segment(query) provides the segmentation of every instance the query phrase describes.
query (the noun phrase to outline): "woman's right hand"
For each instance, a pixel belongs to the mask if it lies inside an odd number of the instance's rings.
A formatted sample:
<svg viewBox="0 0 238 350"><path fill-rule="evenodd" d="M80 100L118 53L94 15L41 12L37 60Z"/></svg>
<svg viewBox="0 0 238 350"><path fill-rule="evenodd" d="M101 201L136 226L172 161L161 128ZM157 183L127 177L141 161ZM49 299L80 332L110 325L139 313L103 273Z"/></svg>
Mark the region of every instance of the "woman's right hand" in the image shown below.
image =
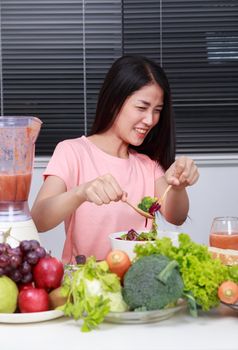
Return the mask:
<svg viewBox="0 0 238 350"><path fill-rule="evenodd" d="M110 174L106 174L91 181L81 185L79 188L79 192L81 196L83 196L85 201L88 201L96 204L97 205L108 204L112 201L116 202L120 200L126 201L127 193L123 191L114 177Z"/></svg>
<svg viewBox="0 0 238 350"><path fill-rule="evenodd" d="M126 200L127 194L120 187L115 178L112 175L108 174L99 177L89 182L82 184L67 191L64 181L60 178L56 176L48 176L39 192L36 200L31 211L33 219L39 232L43 232L51 229L63 221L77 209L80 205L86 201L94 203L97 205L107 204L113 201Z"/></svg>

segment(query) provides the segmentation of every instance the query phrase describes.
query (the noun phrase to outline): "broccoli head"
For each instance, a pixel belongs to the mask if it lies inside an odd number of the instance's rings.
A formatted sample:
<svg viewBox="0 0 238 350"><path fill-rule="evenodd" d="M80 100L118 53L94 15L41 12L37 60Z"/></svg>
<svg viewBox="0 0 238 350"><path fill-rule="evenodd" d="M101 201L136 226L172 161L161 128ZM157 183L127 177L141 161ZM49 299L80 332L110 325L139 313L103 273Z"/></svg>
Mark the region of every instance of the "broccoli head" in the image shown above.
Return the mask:
<svg viewBox="0 0 238 350"><path fill-rule="evenodd" d="M152 310L161 309L172 303L176 302L182 295L184 286L178 267L178 263L162 255L155 255L145 256L139 259L134 263L132 265L124 276L124 286L122 291L123 297L131 310L140 309Z"/></svg>

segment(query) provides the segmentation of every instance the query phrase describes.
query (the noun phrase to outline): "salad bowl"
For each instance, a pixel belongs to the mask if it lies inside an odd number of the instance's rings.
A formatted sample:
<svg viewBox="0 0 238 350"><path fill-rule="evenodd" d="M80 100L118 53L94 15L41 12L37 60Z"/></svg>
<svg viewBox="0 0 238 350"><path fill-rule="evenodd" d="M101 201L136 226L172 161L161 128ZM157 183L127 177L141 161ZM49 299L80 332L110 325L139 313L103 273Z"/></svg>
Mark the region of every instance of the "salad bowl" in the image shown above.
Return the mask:
<svg viewBox="0 0 238 350"><path fill-rule="evenodd" d="M135 256L134 249L136 244L142 245L148 242L154 243L154 240L129 240L123 239L123 236L128 232L122 231L119 232L116 232L109 235L109 239L112 251L113 250L121 250L127 253L130 259L132 260ZM173 245L178 246L178 238L179 232L172 231L168 231L164 230L165 231L157 231L157 237L155 238L161 238L166 237L170 238L173 244ZM149 233L150 231L141 230L136 232L140 235L143 231L145 233Z"/></svg>

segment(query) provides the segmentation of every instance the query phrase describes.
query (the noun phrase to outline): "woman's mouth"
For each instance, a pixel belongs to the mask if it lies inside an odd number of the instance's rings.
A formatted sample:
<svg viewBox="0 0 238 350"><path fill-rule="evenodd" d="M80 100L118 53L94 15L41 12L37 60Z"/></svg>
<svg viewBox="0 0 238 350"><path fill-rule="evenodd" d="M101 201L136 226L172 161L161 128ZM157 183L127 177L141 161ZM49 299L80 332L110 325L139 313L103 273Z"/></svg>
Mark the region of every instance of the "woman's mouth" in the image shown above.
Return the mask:
<svg viewBox="0 0 238 350"><path fill-rule="evenodd" d="M143 137L145 136L148 131L147 129L139 128L135 128L135 130L138 135L138 137L144 138Z"/></svg>

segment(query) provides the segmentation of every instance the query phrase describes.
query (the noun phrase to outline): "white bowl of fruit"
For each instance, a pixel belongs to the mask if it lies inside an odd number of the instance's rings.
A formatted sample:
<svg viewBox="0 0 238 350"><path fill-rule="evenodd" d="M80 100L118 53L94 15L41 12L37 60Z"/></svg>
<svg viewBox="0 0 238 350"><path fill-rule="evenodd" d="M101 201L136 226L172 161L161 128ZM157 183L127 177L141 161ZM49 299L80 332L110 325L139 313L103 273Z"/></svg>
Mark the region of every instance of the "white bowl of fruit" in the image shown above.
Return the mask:
<svg viewBox="0 0 238 350"><path fill-rule="evenodd" d="M25 314L46 312L53 309L51 301L51 293L60 287L64 273L64 267L62 262L55 257L51 256L40 244L37 240L22 240L17 247L11 247L8 243L4 242L0 243L0 317L4 314Z"/></svg>

